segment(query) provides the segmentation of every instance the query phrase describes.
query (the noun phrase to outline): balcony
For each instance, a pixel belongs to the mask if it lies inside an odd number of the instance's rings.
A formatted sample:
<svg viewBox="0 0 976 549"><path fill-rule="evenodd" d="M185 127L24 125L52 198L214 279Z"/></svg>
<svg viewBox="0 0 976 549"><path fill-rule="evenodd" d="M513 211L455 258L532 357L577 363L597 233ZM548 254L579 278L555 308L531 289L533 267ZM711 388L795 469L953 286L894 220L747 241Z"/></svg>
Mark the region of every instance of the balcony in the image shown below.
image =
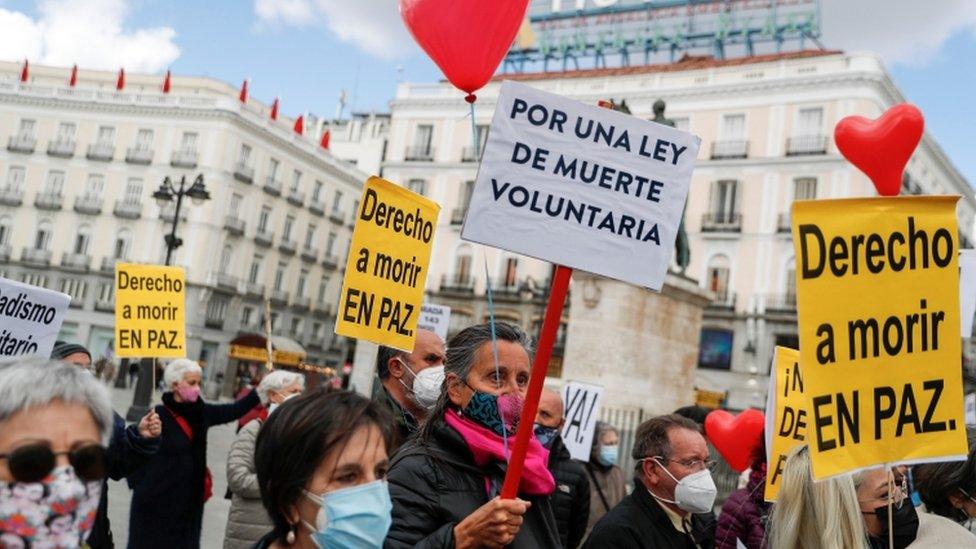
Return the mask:
<svg viewBox="0 0 976 549"><path fill-rule="evenodd" d="M467 212L467 208L454 208L452 211L450 221L451 225L462 225Z"/></svg>
<svg viewBox="0 0 976 549"><path fill-rule="evenodd" d="M70 253L65 252L63 255L61 265L64 269L72 271L83 272L87 272L89 269L92 257L86 254Z"/></svg>
<svg viewBox="0 0 976 549"><path fill-rule="evenodd" d="M113 212L116 217L127 219L139 219L141 216L141 210L142 206L140 203L123 200L116 200Z"/></svg>
<svg viewBox="0 0 976 549"><path fill-rule="evenodd" d="M8 146L7 147L8 151L28 154L33 153L36 145L36 138L31 135L17 135L9 137Z"/></svg>
<svg viewBox="0 0 976 549"><path fill-rule="evenodd" d="M283 305L287 304L289 297L289 293L286 291L278 289L274 289L269 292L269 298L272 304L279 305Z"/></svg>
<svg viewBox="0 0 976 549"><path fill-rule="evenodd" d="M134 148L128 148L125 160L129 164L147 165L151 164L154 153L154 151L150 149Z"/></svg>
<svg viewBox="0 0 976 549"><path fill-rule="evenodd" d="M715 292L715 298L708 304L708 308L711 309L733 311L735 310L736 298L736 294L732 292L728 292L726 289L721 291Z"/></svg>
<svg viewBox="0 0 976 549"><path fill-rule="evenodd" d="M329 214L329 219L333 222L341 225L345 222L345 218L343 212L337 209L333 209Z"/></svg>
<svg viewBox="0 0 976 549"><path fill-rule="evenodd" d="M317 199L313 198L309 204L308 208L310 212L318 216L324 216L325 212L325 207L324 203Z"/></svg>
<svg viewBox="0 0 976 549"><path fill-rule="evenodd" d="M322 264L324 268L331 270L335 270L338 266L338 257L333 254L326 253L322 260Z"/></svg>
<svg viewBox="0 0 976 549"><path fill-rule="evenodd" d="M114 297L103 298L100 296L96 298L94 308L95 306L95 310L107 312L111 312L115 310L115 304Z"/></svg>
<svg viewBox="0 0 976 549"><path fill-rule="evenodd" d="M191 169L196 168L198 163L198 151L194 150L177 150L172 153L171 162L171 166L175 167Z"/></svg>
<svg viewBox="0 0 976 549"><path fill-rule="evenodd" d="M272 245L274 237L273 232L265 230L259 228L256 233L254 238L255 244L264 247L269 247Z"/></svg>
<svg viewBox="0 0 976 549"><path fill-rule="evenodd" d="M469 146L462 149L462 162L468 163L469 162L476 162L479 160L479 156L478 152L472 147Z"/></svg>
<svg viewBox="0 0 976 549"><path fill-rule="evenodd" d="M310 305L310 298L305 296L296 296L293 300L291 306L295 309L304 310L308 310Z"/></svg>
<svg viewBox="0 0 976 549"><path fill-rule="evenodd" d="M12 246L5 244L0 244L0 263L7 263L10 261L12 254Z"/></svg>
<svg viewBox="0 0 976 549"><path fill-rule="evenodd" d="M768 312L776 312L795 313L797 308L796 292L787 292L785 293L765 295L765 310Z"/></svg>
<svg viewBox="0 0 976 549"><path fill-rule="evenodd" d="M254 173L254 169L251 167L241 162L235 164L233 172L233 177L239 181L249 184L253 184Z"/></svg>
<svg viewBox="0 0 976 549"><path fill-rule="evenodd" d="M469 275L460 276L458 275L446 275L442 275L440 286L440 291L447 293L456 293L473 295L474 291L474 278Z"/></svg>
<svg viewBox="0 0 976 549"><path fill-rule="evenodd" d="M239 290L240 280L238 277L224 273L218 272L211 273L212 284L218 288L229 290L236 292Z"/></svg>
<svg viewBox="0 0 976 549"><path fill-rule="evenodd" d="M171 223L174 221L175 213L175 206L171 205L161 210L159 214L159 219L160 219L167 223ZM179 218L181 222L188 220L188 209L184 205L181 209Z"/></svg>
<svg viewBox="0 0 976 549"><path fill-rule="evenodd" d="M225 217L223 227L230 235L241 236L244 234L246 225L244 220L240 219L235 216L229 215Z"/></svg>
<svg viewBox="0 0 976 549"><path fill-rule="evenodd" d="M52 254L50 250L30 248L25 247L22 252L22 262L30 266L47 267L50 265Z"/></svg>
<svg viewBox="0 0 976 549"><path fill-rule="evenodd" d="M295 189L291 189L288 194L286 201L294 206L301 207L304 205L305 193Z"/></svg>
<svg viewBox="0 0 976 549"><path fill-rule="evenodd" d="M493 296L500 299L518 299L521 295L523 287L517 280L507 280L504 278L491 279L491 288ZM526 285L524 289L528 295L530 291ZM487 294L487 287L485 293Z"/></svg>
<svg viewBox="0 0 976 549"><path fill-rule="evenodd" d="M267 177L263 186L263 190L268 194L272 196L281 196L281 191L282 185L280 181L273 178L272 176Z"/></svg>
<svg viewBox="0 0 976 549"><path fill-rule="evenodd" d="M114 273L116 261L125 261L124 259L112 257L103 257L100 267L101 272L106 273Z"/></svg>
<svg viewBox="0 0 976 549"><path fill-rule="evenodd" d="M24 191L18 188L6 188L4 189L0 189L0 205L18 207L22 205Z"/></svg>
<svg viewBox="0 0 976 549"><path fill-rule="evenodd" d="M303 247L301 254L301 259L308 263L313 263L317 262L318 257L318 253L315 249L307 247Z"/></svg>
<svg viewBox="0 0 976 549"><path fill-rule="evenodd" d="M712 143L711 159L740 159L748 157L748 140L720 140Z"/></svg>
<svg viewBox="0 0 976 549"><path fill-rule="evenodd" d="M819 134L811 135L800 135L787 138L786 151L786 156L798 156L827 154L828 136Z"/></svg>
<svg viewBox="0 0 976 549"><path fill-rule="evenodd" d="M259 283L249 282L245 284L245 292L247 296L252 297L263 298L264 294L264 285Z"/></svg>
<svg viewBox="0 0 976 549"><path fill-rule="evenodd" d="M702 232L741 232L741 214L730 212L714 212L712 213L707 213L702 216Z"/></svg>
<svg viewBox="0 0 976 549"><path fill-rule="evenodd" d="M101 161L112 161L114 157L115 149L114 145L107 143L97 143L88 145L86 158L90 160Z"/></svg>
<svg viewBox="0 0 976 549"><path fill-rule="evenodd" d="M35 198L35 206L37 209L51 211L58 211L62 209L63 196L59 193L38 193Z"/></svg>
<svg viewBox="0 0 976 549"><path fill-rule="evenodd" d="M329 318L333 316L333 311L331 305L320 301L315 304L313 308L313 312L317 317L322 318Z"/></svg>
<svg viewBox="0 0 976 549"><path fill-rule="evenodd" d="M102 198L99 196L92 196L85 195L76 197L74 204L74 211L82 214L91 215L99 215L102 210Z"/></svg>
<svg viewBox="0 0 976 549"><path fill-rule="evenodd" d="M53 141L49 142L47 150L47 155L62 158L71 158L74 154L76 146L76 142L72 140L70 141Z"/></svg>
<svg viewBox="0 0 976 549"><path fill-rule="evenodd" d="M280 242L278 248L281 253L290 256L295 254L296 250L296 244L294 240L288 239L283 238Z"/></svg>
<svg viewBox="0 0 976 549"><path fill-rule="evenodd" d="M404 157L406 161L433 161L434 153L434 149L429 146L411 146L406 149Z"/></svg>
<svg viewBox="0 0 976 549"><path fill-rule="evenodd" d="M208 310L205 316L205 327L217 329L222 329L225 321L224 317L217 313L213 313Z"/></svg>
<svg viewBox="0 0 976 549"><path fill-rule="evenodd" d="M790 234L792 230L791 217L790 213L778 213L777 228L777 232L783 234Z"/></svg>

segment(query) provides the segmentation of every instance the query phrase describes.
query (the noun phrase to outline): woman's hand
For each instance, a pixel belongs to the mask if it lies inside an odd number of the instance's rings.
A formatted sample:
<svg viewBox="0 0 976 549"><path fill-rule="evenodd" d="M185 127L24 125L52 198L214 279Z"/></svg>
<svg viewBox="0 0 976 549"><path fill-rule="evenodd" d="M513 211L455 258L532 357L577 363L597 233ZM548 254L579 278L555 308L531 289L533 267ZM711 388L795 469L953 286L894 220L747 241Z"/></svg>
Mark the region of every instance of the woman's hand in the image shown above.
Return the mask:
<svg viewBox="0 0 976 549"><path fill-rule="evenodd" d="M481 547L500 548L511 543L522 525L524 516L532 504L521 499L507 500L496 497L476 510L454 528L456 549L463 549Z"/></svg>
<svg viewBox="0 0 976 549"><path fill-rule="evenodd" d="M151 409L141 420L138 426L138 433L144 438L158 438L161 434L161 421L154 409Z"/></svg>

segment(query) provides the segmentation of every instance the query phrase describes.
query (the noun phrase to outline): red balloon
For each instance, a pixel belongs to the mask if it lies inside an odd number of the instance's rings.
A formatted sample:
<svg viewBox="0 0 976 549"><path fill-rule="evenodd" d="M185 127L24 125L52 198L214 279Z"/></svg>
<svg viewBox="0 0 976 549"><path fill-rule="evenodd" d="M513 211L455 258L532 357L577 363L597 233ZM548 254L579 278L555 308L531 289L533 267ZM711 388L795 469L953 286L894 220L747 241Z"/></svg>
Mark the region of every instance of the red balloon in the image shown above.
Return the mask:
<svg viewBox="0 0 976 549"><path fill-rule="evenodd" d="M724 410L716 410L709 413L705 421L705 429L707 438L734 470L740 473L751 465L752 455L764 432L765 420L763 412L755 409L747 409L736 416Z"/></svg>
<svg viewBox="0 0 976 549"><path fill-rule="evenodd" d="M400 0L400 10L403 19L414 38L454 86L468 93L466 100L472 103L475 99L474 93L488 82L510 48L522 22L529 0Z"/></svg>
<svg viewBox="0 0 976 549"><path fill-rule="evenodd" d="M897 196L901 190L903 170L922 137L924 126L924 118L919 108L907 103L903 103L890 108L878 119L872 120L859 116L847 116L837 124L834 131L835 141L841 153L871 179L880 195L885 196Z"/></svg>

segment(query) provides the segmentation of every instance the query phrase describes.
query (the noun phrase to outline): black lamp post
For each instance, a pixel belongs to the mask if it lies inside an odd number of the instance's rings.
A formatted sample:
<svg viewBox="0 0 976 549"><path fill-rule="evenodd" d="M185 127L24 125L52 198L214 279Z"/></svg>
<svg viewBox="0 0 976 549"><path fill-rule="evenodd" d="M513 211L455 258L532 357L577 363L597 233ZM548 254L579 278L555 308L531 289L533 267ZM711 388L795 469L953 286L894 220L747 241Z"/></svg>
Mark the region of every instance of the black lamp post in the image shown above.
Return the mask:
<svg viewBox="0 0 976 549"><path fill-rule="evenodd" d="M167 176L158 189L152 195L159 207L163 208L175 199L175 208L170 232L164 238L167 250L165 265L169 266L171 262L173 251L182 245L183 239L176 237L176 232L184 197L189 197L195 205L200 205L211 197L205 187L203 174L198 174L191 185L187 186L186 176L181 176L178 189ZM155 367L153 359L144 358L140 362L140 368L132 405L127 413L126 420L130 422L137 422L147 413L153 389L153 371Z"/></svg>

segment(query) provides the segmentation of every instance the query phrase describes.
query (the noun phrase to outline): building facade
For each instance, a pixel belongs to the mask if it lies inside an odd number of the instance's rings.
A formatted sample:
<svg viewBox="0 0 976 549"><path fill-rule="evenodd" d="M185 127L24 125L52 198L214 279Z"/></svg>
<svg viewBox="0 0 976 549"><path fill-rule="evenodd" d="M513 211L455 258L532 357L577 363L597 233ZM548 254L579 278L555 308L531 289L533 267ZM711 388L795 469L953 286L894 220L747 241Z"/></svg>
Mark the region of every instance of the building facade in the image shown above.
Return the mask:
<svg viewBox="0 0 976 549"><path fill-rule="evenodd" d="M184 200L176 234L184 243L175 251L172 263L187 269L187 356L206 362L206 379L225 378L225 392L231 391L238 361L231 354L230 343L240 336L265 333L264 310L268 300L276 349L304 355L308 363L333 366L346 362L349 341L334 335L334 320L356 204L366 175L319 147L318 135L296 135L290 119L270 120L268 107L252 99L241 104L236 88L207 78L173 77L170 93L161 93L162 77L128 74L124 90L116 90L116 74L81 70L76 86L68 86L69 69L32 66L28 82L20 82L20 64L0 63L0 220L0 275L64 292L73 297L61 337L83 343L97 356L105 354L114 337L114 262L163 263L166 253L164 235L170 232L174 215L173 203L157 205L152 195L166 177L176 184L202 176L211 198L198 204Z"/></svg>
<svg viewBox="0 0 976 549"><path fill-rule="evenodd" d="M890 106L906 101L876 55L819 51L806 51L727 60L691 56L672 64L500 76L477 94L475 133L462 94L447 84L401 84L393 101L384 176L425 195L442 205L427 288L431 301L453 306L452 330L487 318L486 280L497 295L511 296L510 301L496 299L495 316L533 329L540 319L551 265L536 260L462 241L459 236L478 166L471 133L483 144L502 78L510 78L550 92L592 103L602 99L624 100L633 115L651 120L656 99L667 101L667 115L678 128L701 136L702 143L684 217L692 258L685 273L715 297L704 313L696 381L698 389L726 393L725 405L733 409L764 405L774 345L798 346L796 313L795 262L789 215L792 200L876 196L872 183L840 155L832 139L833 126L849 114L875 118ZM961 194L958 212L961 247L971 247L976 206L973 190L940 149L933 136L926 134L906 169L903 194Z"/></svg>

